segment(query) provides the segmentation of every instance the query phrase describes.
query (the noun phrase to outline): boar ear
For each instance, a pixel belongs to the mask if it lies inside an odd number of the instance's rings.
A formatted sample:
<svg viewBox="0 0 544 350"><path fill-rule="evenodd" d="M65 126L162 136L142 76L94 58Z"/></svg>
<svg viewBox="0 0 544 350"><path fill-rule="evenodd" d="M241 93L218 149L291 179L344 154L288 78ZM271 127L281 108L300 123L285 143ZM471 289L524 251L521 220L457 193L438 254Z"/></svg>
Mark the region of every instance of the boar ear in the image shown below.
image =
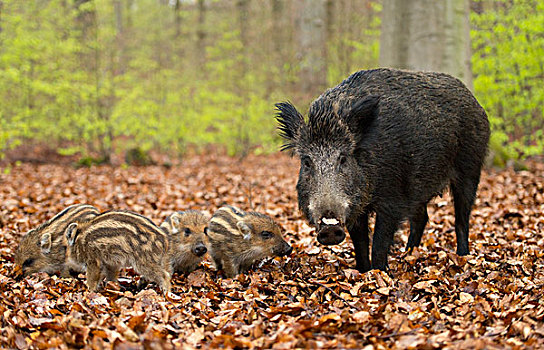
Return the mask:
<svg viewBox="0 0 544 350"><path fill-rule="evenodd" d="M249 240L251 237L252 231L250 226L246 223L242 221L238 221L237 224L237 226L240 231L243 235L243 237L245 240Z"/></svg>
<svg viewBox="0 0 544 350"><path fill-rule="evenodd" d="M353 104L349 113L349 123L352 130L354 129L356 135L360 135L364 134L367 129L377 116L378 108L377 108L381 97L376 95L369 95L357 101Z"/></svg>
<svg viewBox="0 0 544 350"><path fill-rule="evenodd" d="M43 254L49 254L51 250L52 240L51 241L51 236L49 233L45 233L43 234L42 234L40 242L40 247Z"/></svg>
<svg viewBox="0 0 544 350"><path fill-rule="evenodd" d="M71 223L67 228L65 232L65 236L68 242L69 247L70 246L73 246L75 241L77 228L77 223Z"/></svg>
<svg viewBox="0 0 544 350"><path fill-rule="evenodd" d="M181 215L179 213L175 212L175 213L171 215L170 220L172 228L172 234L175 234L179 232L180 230L180 219Z"/></svg>
<svg viewBox="0 0 544 350"><path fill-rule="evenodd" d="M276 118L278 122L278 127L280 136L286 140L286 143L281 147L281 151L285 151L287 150L291 151L295 148L297 141L298 136L300 132L300 128L304 125L304 119L303 117L290 102L282 102L275 105L277 111Z"/></svg>

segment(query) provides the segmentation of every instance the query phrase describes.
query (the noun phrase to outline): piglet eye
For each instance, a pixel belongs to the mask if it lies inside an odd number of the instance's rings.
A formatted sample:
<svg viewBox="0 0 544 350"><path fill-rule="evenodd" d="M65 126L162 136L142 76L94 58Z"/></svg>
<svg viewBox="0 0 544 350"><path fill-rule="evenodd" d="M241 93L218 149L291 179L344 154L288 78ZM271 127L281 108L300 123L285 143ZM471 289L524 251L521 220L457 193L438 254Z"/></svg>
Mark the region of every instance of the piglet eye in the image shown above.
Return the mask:
<svg viewBox="0 0 544 350"><path fill-rule="evenodd" d="M35 260L33 258L29 258L24 261L22 266L24 267L28 267L32 266Z"/></svg>
<svg viewBox="0 0 544 350"><path fill-rule="evenodd" d="M189 236L191 234L191 230L189 228L185 228L184 232L185 236Z"/></svg>
<svg viewBox="0 0 544 350"><path fill-rule="evenodd" d="M263 231L262 230L261 235L264 239L270 239L273 235L273 233L268 231Z"/></svg>

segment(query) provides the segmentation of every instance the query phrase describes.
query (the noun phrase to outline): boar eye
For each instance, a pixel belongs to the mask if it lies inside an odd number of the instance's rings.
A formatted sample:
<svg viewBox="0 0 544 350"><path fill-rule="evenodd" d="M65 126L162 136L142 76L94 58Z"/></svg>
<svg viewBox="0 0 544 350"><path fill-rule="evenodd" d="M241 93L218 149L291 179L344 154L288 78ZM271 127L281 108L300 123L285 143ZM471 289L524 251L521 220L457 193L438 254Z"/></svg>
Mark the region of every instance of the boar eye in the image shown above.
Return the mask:
<svg viewBox="0 0 544 350"><path fill-rule="evenodd" d="M304 157L302 158L301 159L302 167L306 169L310 169L312 167L312 163L310 158L308 157Z"/></svg>
<svg viewBox="0 0 544 350"><path fill-rule="evenodd" d="M29 258L24 261L22 266L24 267L28 267L32 266L35 260L33 258Z"/></svg>
<svg viewBox="0 0 544 350"><path fill-rule="evenodd" d="M184 231L185 236L189 236L191 234L191 230L189 228L185 228Z"/></svg>
<svg viewBox="0 0 544 350"><path fill-rule="evenodd" d="M347 157L343 155L341 155L339 159L339 163L341 166L345 164L347 160Z"/></svg>
<svg viewBox="0 0 544 350"><path fill-rule="evenodd" d="M273 235L273 233L268 231L263 231L262 230L261 235L264 239L270 239Z"/></svg>

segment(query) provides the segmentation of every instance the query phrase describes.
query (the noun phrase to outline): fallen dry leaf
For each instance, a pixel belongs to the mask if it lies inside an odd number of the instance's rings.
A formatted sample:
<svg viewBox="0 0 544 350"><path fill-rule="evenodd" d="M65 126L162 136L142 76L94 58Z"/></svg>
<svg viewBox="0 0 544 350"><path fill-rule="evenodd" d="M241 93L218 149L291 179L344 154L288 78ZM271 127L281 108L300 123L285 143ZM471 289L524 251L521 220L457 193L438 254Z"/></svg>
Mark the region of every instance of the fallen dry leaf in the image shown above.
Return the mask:
<svg viewBox="0 0 544 350"><path fill-rule="evenodd" d="M350 239L335 247L322 246L315 240L315 233L298 211L295 187L298 169L297 160L278 154L240 160L217 156L197 156L184 159L181 165L167 168L157 166L118 168L103 166L81 169L58 165L22 164L0 174L0 348L173 348L356 348L360 349L411 348L539 348L544 341L544 165L531 163L531 171L517 172L510 170L484 172L471 219L470 238L471 255L462 258L455 254L454 210L448 193L433 201L428 208L430 219L419 248L404 253L408 225L396 234L390 257L390 271L357 272ZM202 209L211 213L224 203L271 214L283 227L294 251L290 257L265 260L246 274L228 280L215 271L209 259L197 270L187 276L175 274L172 280L172 291L176 297L165 299L156 289L137 290L138 275L131 269L124 270L119 283L110 283L101 294L86 291L83 278L61 278L40 273L23 279L13 264L13 252L22 234L73 203L91 203L101 210L124 209L136 211L159 223L174 210Z"/></svg>

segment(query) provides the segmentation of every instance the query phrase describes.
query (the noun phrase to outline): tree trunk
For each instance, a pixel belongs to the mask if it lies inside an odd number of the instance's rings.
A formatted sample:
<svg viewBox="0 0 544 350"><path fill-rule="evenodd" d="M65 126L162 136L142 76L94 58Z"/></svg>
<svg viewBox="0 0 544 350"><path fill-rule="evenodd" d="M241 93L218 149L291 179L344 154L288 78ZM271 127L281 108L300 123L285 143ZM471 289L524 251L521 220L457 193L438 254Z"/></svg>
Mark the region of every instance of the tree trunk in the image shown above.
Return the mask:
<svg viewBox="0 0 544 350"><path fill-rule="evenodd" d="M237 153L243 158L249 154L250 146L248 131L248 121L249 117L247 113L249 103L248 88L252 89L246 85L246 79L248 71L248 47L249 45L248 38L249 2L251 0L238 0L238 16L240 39L242 46L241 62L240 63L240 77L238 80L238 87L239 93L242 98L242 114L241 119L238 125L238 141L239 141Z"/></svg>
<svg viewBox="0 0 544 350"><path fill-rule="evenodd" d="M115 44L115 48L119 58L117 67L113 67L113 75L123 74L125 70L126 60L125 55L124 44L124 31L125 29L123 23L123 11L122 0L114 0L115 27L116 31Z"/></svg>
<svg viewBox="0 0 544 350"><path fill-rule="evenodd" d="M122 7L121 0L114 0L114 6L115 18L116 30L118 34L122 32L123 30L123 23L122 18L123 20Z"/></svg>
<svg viewBox="0 0 544 350"><path fill-rule="evenodd" d="M327 66L328 68L331 63L331 54L328 49L327 41L331 40L334 36L335 32L335 9L334 0L326 0L325 7L325 14L324 18L325 22L325 38L324 36L325 44L324 42L325 50L324 63L326 68ZM325 67L325 83L327 82L327 72Z"/></svg>
<svg viewBox="0 0 544 350"><path fill-rule="evenodd" d="M467 86L472 87L472 78L470 60L470 41L469 0L445 0L441 1L427 0L385 0L383 6L382 29L380 47L380 65L415 70L442 71L453 75L464 81Z"/></svg>
<svg viewBox="0 0 544 350"><path fill-rule="evenodd" d="M134 0L126 0L125 7L126 26L127 30L131 30L133 24L132 17L132 1Z"/></svg>
<svg viewBox="0 0 544 350"><path fill-rule="evenodd" d="M300 2L299 35L300 76L300 82L303 93L309 97L316 95L326 87L326 18L326 0L304 0Z"/></svg>
<svg viewBox="0 0 544 350"><path fill-rule="evenodd" d="M472 77L471 55L472 55L470 35L470 17L469 19L470 7L469 0L446 0L445 45L443 59L444 71L449 73L461 79L472 91L473 88Z"/></svg>
<svg viewBox="0 0 544 350"><path fill-rule="evenodd" d="M181 14L181 2L180 0L176 0L175 3L174 9L175 23L175 28L174 39L176 40L180 38L181 34L181 21L182 23Z"/></svg>
<svg viewBox="0 0 544 350"><path fill-rule="evenodd" d="M3 3L4 2L0 1L0 35L2 32L2 23L3 7Z"/></svg>
<svg viewBox="0 0 544 350"><path fill-rule="evenodd" d="M269 30L270 40L266 42L266 49L269 54L269 60L266 62L269 62L271 68L268 72L268 76L266 80L266 95L269 96L281 86L280 77L283 70L284 60L282 59L288 55L285 49L287 43L284 36L286 23L284 16L285 16L285 0L271 0L271 10L269 20L271 25Z"/></svg>
<svg viewBox="0 0 544 350"><path fill-rule="evenodd" d="M204 69L206 62L206 30L205 26L206 22L206 7L205 0L198 0L198 17L197 32L196 51L198 55L197 60L200 70L201 71L205 71Z"/></svg>

